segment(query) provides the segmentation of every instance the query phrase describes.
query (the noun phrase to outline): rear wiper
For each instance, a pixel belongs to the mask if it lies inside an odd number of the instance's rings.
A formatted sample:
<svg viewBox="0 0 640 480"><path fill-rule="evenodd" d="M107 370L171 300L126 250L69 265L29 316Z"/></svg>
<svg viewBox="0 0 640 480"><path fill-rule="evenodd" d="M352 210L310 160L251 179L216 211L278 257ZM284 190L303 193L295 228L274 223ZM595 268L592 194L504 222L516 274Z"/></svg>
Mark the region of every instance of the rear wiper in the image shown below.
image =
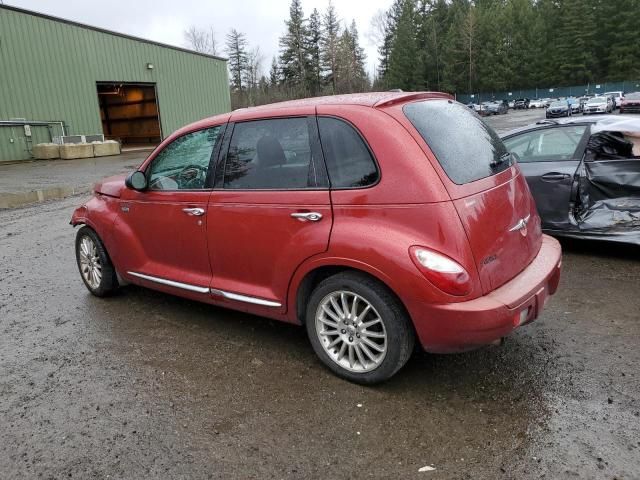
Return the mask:
<svg viewBox="0 0 640 480"><path fill-rule="evenodd" d="M490 162L490 166L492 167L496 167L504 163L509 161L511 157L511 153L507 152L507 153L502 154L499 158Z"/></svg>

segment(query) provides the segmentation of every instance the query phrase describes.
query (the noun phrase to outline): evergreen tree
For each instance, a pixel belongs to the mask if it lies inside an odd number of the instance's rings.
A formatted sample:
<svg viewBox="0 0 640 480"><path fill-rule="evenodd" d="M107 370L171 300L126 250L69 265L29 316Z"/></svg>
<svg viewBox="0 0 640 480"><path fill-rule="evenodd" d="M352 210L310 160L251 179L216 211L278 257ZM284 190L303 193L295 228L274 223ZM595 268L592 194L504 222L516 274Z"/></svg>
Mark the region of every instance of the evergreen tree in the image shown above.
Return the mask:
<svg viewBox="0 0 640 480"><path fill-rule="evenodd" d="M603 11L598 14L598 22L606 28L610 25L610 37L608 51L602 50L602 59L606 67L601 75L608 81L619 81L630 80L637 81L640 77L640 29L636 23L640 17L640 1L634 0L620 0L616 2L604 2Z"/></svg>
<svg viewBox="0 0 640 480"><path fill-rule="evenodd" d="M233 28L226 37L226 49L229 60L228 62L230 73L232 90L239 92L242 92L243 86L243 81L248 64L247 47L247 43L245 35Z"/></svg>
<svg viewBox="0 0 640 480"><path fill-rule="evenodd" d="M572 84L585 83L594 80L593 73L595 62L594 50L595 46L594 38L595 24L594 11L590 6L591 0L560 0L558 4L559 24L553 47L550 52L555 66L555 74L551 77L556 84Z"/></svg>
<svg viewBox="0 0 640 480"><path fill-rule="evenodd" d="M392 30L393 32L387 70L384 74L385 82L390 88L399 88L403 90L414 90L419 82L419 73L416 67L416 59L418 56L418 48L416 36L415 13L415 0L401 0L401 9L400 14Z"/></svg>
<svg viewBox="0 0 640 480"><path fill-rule="evenodd" d="M301 4L301 0L292 0L290 8L290 18L285 22L287 29L286 33L280 40L281 53L280 60L280 69L282 77L284 83L294 91L294 95L305 95L309 92L308 83L308 73L310 69L310 64L308 52L306 46L306 41L308 37L307 28Z"/></svg>
<svg viewBox="0 0 640 480"><path fill-rule="evenodd" d="M377 74L384 88L389 88L388 81L388 74L390 58L396 33L397 22L401 15L404 2L404 0L394 0L394 2L389 10L388 10L384 27L384 36L383 41L378 50L379 54L379 64Z"/></svg>
<svg viewBox="0 0 640 480"><path fill-rule="evenodd" d="M322 30L323 35L321 41L321 55L323 78L325 84L331 86L331 93L336 93L337 89L336 86L337 80L335 75L337 60L338 46L338 42L340 27L339 21L334 6L330 0L326 11L322 19Z"/></svg>
<svg viewBox="0 0 640 480"><path fill-rule="evenodd" d="M274 55L272 62L269 75L269 84L272 86L278 86L281 80L280 78L280 74L277 59Z"/></svg>
<svg viewBox="0 0 640 480"><path fill-rule="evenodd" d="M306 46L309 58L308 80L309 91L312 96L316 96L321 92L322 82L322 67L320 46L321 48L322 28L320 14L315 8L309 18L307 44Z"/></svg>

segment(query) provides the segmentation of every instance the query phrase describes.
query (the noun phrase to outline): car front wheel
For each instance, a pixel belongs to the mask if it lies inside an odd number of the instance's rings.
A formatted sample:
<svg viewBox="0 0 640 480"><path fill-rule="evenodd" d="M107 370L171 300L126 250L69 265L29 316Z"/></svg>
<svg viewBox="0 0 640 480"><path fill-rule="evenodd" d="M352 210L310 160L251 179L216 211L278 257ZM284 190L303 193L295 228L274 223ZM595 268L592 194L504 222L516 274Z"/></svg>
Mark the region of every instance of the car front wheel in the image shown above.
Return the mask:
<svg viewBox="0 0 640 480"><path fill-rule="evenodd" d="M314 350L323 363L338 376L357 383L370 384L385 381L396 373L409 360L414 344L414 334L410 319L397 298L382 284L369 276L354 272L345 272L330 277L321 282L313 292L307 307L306 318L307 332Z"/></svg>
<svg viewBox="0 0 640 480"><path fill-rule="evenodd" d="M102 242L94 230L84 225L78 232L76 236L76 259L82 280L89 291L95 296L102 297L112 294L118 287L118 282L115 269L110 259Z"/></svg>

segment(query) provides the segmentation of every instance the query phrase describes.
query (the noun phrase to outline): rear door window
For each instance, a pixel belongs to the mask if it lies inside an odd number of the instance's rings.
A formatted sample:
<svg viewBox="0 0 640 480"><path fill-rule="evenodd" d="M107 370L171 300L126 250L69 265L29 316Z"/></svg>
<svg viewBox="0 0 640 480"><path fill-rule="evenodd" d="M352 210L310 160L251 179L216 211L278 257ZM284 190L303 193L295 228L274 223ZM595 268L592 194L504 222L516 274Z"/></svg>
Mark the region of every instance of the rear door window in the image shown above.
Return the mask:
<svg viewBox="0 0 640 480"><path fill-rule="evenodd" d="M224 189L270 189L283 190L317 188L321 185L320 176L316 170L316 164L312 150L309 123L306 117L248 121L235 124L224 166Z"/></svg>
<svg viewBox="0 0 640 480"><path fill-rule="evenodd" d="M318 117L318 123L322 148L329 175L330 183L332 189L351 188L361 188L375 184L379 177L376 164L368 147L358 132L347 122L331 117Z"/></svg>
<svg viewBox="0 0 640 480"><path fill-rule="evenodd" d="M403 109L404 113L430 148L447 175L455 183L461 185L494 175L508 169L513 162L511 157L503 143L493 129L483 122L481 118L464 105L448 100L427 100L406 104Z"/></svg>

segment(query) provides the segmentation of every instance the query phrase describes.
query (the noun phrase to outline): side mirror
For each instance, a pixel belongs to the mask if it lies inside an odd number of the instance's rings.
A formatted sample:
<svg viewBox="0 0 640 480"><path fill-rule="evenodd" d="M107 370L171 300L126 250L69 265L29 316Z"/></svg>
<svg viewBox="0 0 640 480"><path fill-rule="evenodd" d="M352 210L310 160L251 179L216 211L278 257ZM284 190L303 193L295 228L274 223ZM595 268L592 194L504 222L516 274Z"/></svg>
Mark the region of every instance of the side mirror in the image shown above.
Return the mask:
<svg viewBox="0 0 640 480"><path fill-rule="evenodd" d="M144 191L147 187L147 180L144 172L140 171L134 171L126 178L125 183L127 188L139 191Z"/></svg>

